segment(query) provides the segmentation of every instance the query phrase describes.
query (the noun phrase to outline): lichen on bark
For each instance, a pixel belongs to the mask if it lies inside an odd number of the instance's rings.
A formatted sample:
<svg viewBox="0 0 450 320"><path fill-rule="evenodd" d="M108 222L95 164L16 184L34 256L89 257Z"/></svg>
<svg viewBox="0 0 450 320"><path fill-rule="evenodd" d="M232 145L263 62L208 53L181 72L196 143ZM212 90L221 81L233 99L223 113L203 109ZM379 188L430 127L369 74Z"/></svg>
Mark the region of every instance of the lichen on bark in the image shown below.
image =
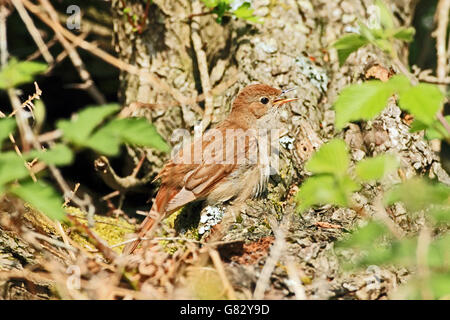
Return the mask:
<svg viewBox="0 0 450 320"><path fill-rule="evenodd" d="M339 263L333 251L333 242L342 236L343 230L353 229L360 217L352 210L325 206L318 210L310 210L301 217L296 214L289 192L307 176L303 164L322 143L336 136L344 138L350 146L353 161L386 152L399 154L401 161L401 169L406 178L418 174L436 176L445 183L449 182L448 176L441 168L438 160L430 146L419 133L411 134L393 98L383 113L373 121L350 125L341 132L335 132L333 104L342 88L351 83L364 81L367 69L375 65L398 72L387 56L373 46L368 46L351 55L343 67L339 66L336 52L329 47L343 34L355 30L358 18L369 21L375 13L372 0L328 1L324 0L284 1L255 0L251 3L257 15L264 17L264 24L251 24L235 18L226 18L222 24L216 23L211 15L202 16L199 20L202 39L207 58L212 85L216 86L237 75L237 81L213 98L214 108L212 126L221 121L229 111L233 99L241 88L252 83L265 83L282 89L296 87L295 95L302 98L282 111L280 125L293 140L291 148L283 148L280 174L272 179L267 198L250 201L226 236L226 240L255 240L270 235L272 231L264 220L268 214L291 216L288 238L288 249L311 282L305 286L311 298L338 298L346 294L362 299L375 299L384 297L401 281L404 273L387 269L367 270L359 274L342 274L339 270ZM188 97L200 95L202 91L197 62L191 39L191 27L188 17L192 12L190 1L154 0L144 33L135 33L124 17L120 1L113 0L115 47L121 59L155 73ZM193 106L184 105L179 107L139 111L157 126L159 132L168 140L176 127L190 130L202 119ZM121 102L125 105L135 101L147 103L164 103L171 99L168 93L159 91L134 76L123 73L121 77ZM414 11L415 0L385 1L393 13L397 25L409 25ZM358 194L358 202L370 210L370 203L377 195L376 189L369 186ZM166 157L149 150L146 170L158 171ZM284 296L290 296L284 271L277 267L275 275L279 279L272 284ZM398 43L396 49L403 62L407 61L408 48L406 44ZM367 289L372 277L381 277L385 283L381 288ZM320 229L316 222L338 223L343 229ZM259 273L261 266L233 266L244 270L244 274ZM143 14L144 1L133 1L131 7L136 14ZM389 183L400 182L401 176L393 175ZM229 265L230 277L239 273Z"/></svg>

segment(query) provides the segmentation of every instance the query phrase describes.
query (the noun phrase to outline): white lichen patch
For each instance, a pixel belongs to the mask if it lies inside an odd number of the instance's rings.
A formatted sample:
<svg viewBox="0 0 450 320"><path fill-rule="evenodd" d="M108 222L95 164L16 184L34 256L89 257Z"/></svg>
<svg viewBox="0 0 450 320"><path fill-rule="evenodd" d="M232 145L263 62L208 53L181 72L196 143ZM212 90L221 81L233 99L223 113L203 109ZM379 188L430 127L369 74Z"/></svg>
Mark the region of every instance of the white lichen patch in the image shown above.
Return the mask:
<svg viewBox="0 0 450 320"><path fill-rule="evenodd" d="M201 235L210 230L210 229L221 221L225 212L224 208L220 206L207 206L204 211L200 219L200 225L198 229L198 233Z"/></svg>
<svg viewBox="0 0 450 320"><path fill-rule="evenodd" d="M290 137L286 135L286 136L281 137L279 140L280 144L286 149L288 150L292 150L294 146L293 143L295 139L296 138Z"/></svg>
<svg viewBox="0 0 450 320"><path fill-rule="evenodd" d="M327 91L328 82L329 80L325 70L311 63L308 58L301 56L297 56L295 59L296 64L300 69L302 73L308 78L312 85L313 85L323 92Z"/></svg>

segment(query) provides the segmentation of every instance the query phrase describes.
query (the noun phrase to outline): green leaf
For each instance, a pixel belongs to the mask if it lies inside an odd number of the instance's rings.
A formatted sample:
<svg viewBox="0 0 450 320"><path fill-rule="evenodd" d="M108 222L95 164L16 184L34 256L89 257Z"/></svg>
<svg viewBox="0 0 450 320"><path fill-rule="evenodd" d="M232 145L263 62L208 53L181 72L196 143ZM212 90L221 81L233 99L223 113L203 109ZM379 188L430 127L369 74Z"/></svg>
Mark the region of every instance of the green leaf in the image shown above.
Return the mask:
<svg viewBox="0 0 450 320"><path fill-rule="evenodd" d="M374 246L368 250L367 256L365 254L359 262L359 264L364 266L371 265L390 264L394 264L404 266L409 266L415 263L415 256L417 245L417 240L413 238L414 239L404 239L401 241L393 241L387 245L381 246Z"/></svg>
<svg viewBox="0 0 450 320"><path fill-rule="evenodd" d="M116 104L108 104L101 106L95 106L89 107L85 109L78 114L75 119L71 121L65 120L60 120L57 124L58 128L63 131L63 135L65 139L76 144L81 145L83 144L95 128L107 117L115 113L119 110L119 106Z"/></svg>
<svg viewBox="0 0 450 320"><path fill-rule="evenodd" d="M231 9L231 7L228 2L229 1L223 1L223 0L218 2L217 6L213 9L213 13L217 14L217 19L216 19L218 23L222 23L221 22L223 15Z"/></svg>
<svg viewBox="0 0 450 320"><path fill-rule="evenodd" d="M374 32L377 33L378 31L373 30L375 29L370 29L367 25L360 21L358 21L359 31L362 37L368 40L368 42L371 42L375 40L376 38L376 34L374 34Z"/></svg>
<svg viewBox="0 0 450 320"><path fill-rule="evenodd" d="M73 160L73 154L71 150L67 146L63 144L56 144L49 150L43 151L33 150L26 154L24 154L24 158L29 161L37 157L40 161L46 162L44 163L48 164L61 166L71 164Z"/></svg>
<svg viewBox="0 0 450 320"><path fill-rule="evenodd" d="M66 217L62 206L63 205L62 198L52 187L48 185L41 181L35 182L37 183L29 182L24 183L19 186L13 186L10 190L11 193L19 197L31 205L38 210L45 214L52 219L58 220L62 220Z"/></svg>
<svg viewBox="0 0 450 320"><path fill-rule="evenodd" d="M438 268L442 269L446 268L450 268L450 260L449 262L448 257L450 246L450 235L444 235L429 244L427 261L429 268ZM449 292L450 294L450 289Z"/></svg>
<svg viewBox="0 0 450 320"><path fill-rule="evenodd" d="M209 8L213 8L215 7L219 4L220 0L201 0L204 4L205 6Z"/></svg>
<svg viewBox="0 0 450 320"><path fill-rule="evenodd" d="M11 118L4 118L0 119L0 149L1 151L3 141L8 137L11 132L12 134L16 127L16 123L15 119Z"/></svg>
<svg viewBox="0 0 450 320"><path fill-rule="evenodd" d="M15 152L12 151L8 152L0 153L0 187L9 182L13 181L17 179L21 179L28 176L29 172L25 166L24 162Z"/></svg>
<svg viewBox="0 0 450 320"><path fill-rule="evenodd" d="M302 184L296 196L297 208L300 213L314 205L321 205L328 204L346 207L348 205L351 194L360 188L350 177L345 176L339 179L331 175L318 175L309 178Z"/></svg>
<svg viewBox="0 0 450 320"><path fill-rule="evenodd" d="M31 61L23 61L19 62L18 60L13 58L8 63L0 72L0 89L7 89L16 87L25 83L32 82L35 75L42 73L47 70L47 65L43 63Z"/></svg>
<svg viewBox="0 0 450 320"><path fill-rule="evenodd" d="M143 118L128 118L124 119L116 119L110 122L96 132L84 144L106 155L115 155L119 152L121 143L125 143L154 148L166 152L170 151L169 147L158 133L153 125Z"/></svg>
<svg viewBox="0 0 450 320"><path fill-rule="evenodd" d="M411 42L414 40L415 30L413 27L406 28L402 27L401 28L395 29L394 32L393 37L399 40L401 40L407 42Z"/></svg>
<svg viewBox="0 0 450 320"><path fill-rule="evenodd" d="M398 74L393 76L389 79L388 84L392 89L394 91L398 94L400 94L412 88L410 81L406 76L401 74Z"/></svg>
<svg viewBox="0 0 450 320"><path fill-rule="evenodd" d="M351 234L347 239L340 241L336 242L336 247L343 248L349 248L368 249L372 248L376 241L380 239L383 235L389 234L387 227L383 224L371 220L368 224L358 229Z"/></svg>
<svg viewBox="0 0 450 320"><path fill-rule="evenodd" d="M438 139L442 140L450 137L447 131L444 127L438 120L434 120L432 124L428 125L416 119L412 123L410 128L410 132L416 132L420 131L425 130L425 138L428 140ZM445 116L446 121L450 123L450 116Z"/></svg>
<svg viewBox="0 0 450 320"><path fill-rule="evenodd" d="M445 223L450 223L450 207L448 206L432 206L427 212L428 215L432 217L433 221L438 224Z"/></svg>
<svg viewBox="0 0 450 320"><path fill-rule="evenodd" d="M430 284L434 295L434 299L440 299L446 297L446 299L449 299L450 291L450 273L442 273L434 272L434 273L430 275Z"/></svg>
<svg viewBox="0 0 450 320"><path fill-rule="evenodd" d="M344 64L350 54L356 51L363 46L370 42L364 37L358 34L350 34L342 37L333 44L333 47L337 49L340 67Z"/></svg>
<svg viewBox="0 0 450 320"><path fill-rule="evenodd" d="M165 152L169 152L170 148L164 140L159 134L153 124L149 123L147 119L143 118L128 118L126 119L121 119L115 120L110 123L110 129L114 130L118 130L120 132L120 136L123 142L131 144L135 144L140 146L149 147Z"/></svg>
<svg viewBox="0 0 450 320"><path fill-rule="evenodd" d="M442 106L444 100L444 96L440 90L436 85L420 83L416 86L412 87L408 90L399 93L399 104L401 109L406 110L414 116L418 120L427 125L431 125L435 119L437 113Z"/></svg>
<svg viewBox="0 0 450 320"><path fill-rule="evenodd" d="M364 181L373 181L382 179L386 175L392 172L397 168L398 168L399 164L395 156L389 155L381 155L376 157L363 160L356 165L355 171L359 178Z"/></svg>
<svg viewBox="0 0 450 320"><path fill-rule="evenodd" d="M375 39L373 42L376 46L385 52L389 53L387 54L392 54L393 50L394 50L392 45L391 41L390 41L386 39Z"/></svg>
<svg viewBox="0 0 450 320"><path fill-rule="evenodd" d="M391 12L387 7L385 3L381 0L376 0L376 2L375 3L379 10L378 13L379 11L380 24L386 29L392 29L394 26L393 16L392 16Z"/></svg>
<svg viewBox="0 0 450 320"><path fill-rule="evenodd" d="M120 148L121 142L119 135L106 130L101 129L96 132L90 137L81 145L88 147L96 151L101 154L108 156L116 156L120 152Z"/></svg>
<svg viewBox="0 0 450 320"><path fill-rule="evenodd" d="M319 150L313 154L310 160L306 163L305 168L309 171L313 173L328 173L336 175L343 175L347 172L350 160L346 143L341 139L334 139L321 146Z"/></svg>
<svg viewBox="0 0 450 320"><path fill-rule="evenodd" d="M236 17L244 19L249 21L258 23L262 23L262 19L259 17L253 15L254 9L251 8L251 4L248 2L244 2L239 8L234 11L233 12L233 13Z"/></svg>
<svg viewBox="0 0 450 320"><path fill-rule="evenodd" d="M314 205L331 204L343 206L347 205L347 200L338 189L338 185L336 179L330 175L324 175L322 176L314 176L307 179L301 186L296 196L297 207L300 213Z"/></svg>
<svg viewBox="0 0 450 320"><path fill-rule="evenodd" d="M361 84L354 84L347 87L341 91L337 100L335 103L336 117L335 121L337 129L342 129L349 121L358 120L370 120L380 113L386 106L388 99L395 92L389 83L384 83L377 80L372 80Z"/></svg>
<svg viewBox="0 0 450 320"><path fill-rule="evenodd" d="M450 205L450 187L447 186L441 183L437 183L433 184L424 179L414 178L394 187L386 193L384 200L386 204L390 205L396 202L401 202L405 204L406 208L409 212L416 212L429 207L434 204L439 205Z"/></svg>

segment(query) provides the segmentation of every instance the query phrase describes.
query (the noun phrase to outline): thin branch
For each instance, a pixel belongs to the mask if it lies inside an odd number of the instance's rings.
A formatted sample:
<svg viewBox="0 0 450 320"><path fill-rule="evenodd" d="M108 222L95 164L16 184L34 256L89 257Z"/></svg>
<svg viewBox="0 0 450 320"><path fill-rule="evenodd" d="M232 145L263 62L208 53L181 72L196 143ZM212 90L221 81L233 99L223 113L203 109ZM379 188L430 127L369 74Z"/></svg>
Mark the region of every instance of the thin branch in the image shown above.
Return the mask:
<svg viewBox="0 0 450 320"><path fill-rule="evenodd" d="M43 56L45 60L49 65L53 64L54 60L53 56L51 54L48 49L33 21L24 7L22 2L19 0L11 0L16 9L29 32Z"/></svg>
<svg viewBox="0 0 450 320"><path fill-rule="evenodd" d="M290 284L290 286L294 292L295 296L297 300L305 300L307 299L304 287L300 279L298 272L297 267L292 256L288 256L287 258L286 265L287 273L289 278Z"/></svg>
<svg viewBox="0 0 450 320"><path fill-rule="evenodd" d="M182 105L186 105L192 103L192 99L188 99L180 92L174 89L161 79L154 74L133 65L131 65L113 56L94 45L82 39L79 44L81 48L90 52L105 61L121 70L140 77L143 80L148 81L151 85L160 90L169 94ZM54 22L43 14L38 7L28 0L22 0L26 8L34 14L56 32L60 33L65 37L72 42L78 41L76 36L71 32L62 27L59 23Z"/></svg>
<svg viewBox="0 0 450 320"><path fill-rule="evenodd" d="M285 249L286 244L285 239L285 230L284 230L287 226L287 221L288 219L285 215L279 226L274 217L270 216L268 220L275 236L275 240L270 250L270 253L263 268L261 272L254 291L253 295L253 299L259 300L263 299L266 291L270 284L270 277Z"/></svg>
<svg viewBox="0 0 450 320"><path fill-rule="evenodd" d="M438 80L442 81L446 78L447 74L448 62L449 64L446 47L446 42L448 26L449 22L450 6L450 0L440 0L437 6L436 12L437 28L434 33L436 40L437 64L437 72L436 72ZM442 86L442 89L445 90L445 86Z"/></svg>
<svg viewBox="0 0 450 320"><path fill-rule="evenodd" d="M68 53L71 60L74 66L78 72L81 79L86 85L86 89L93 99L99 104L106 104L106 100L102 93L99 91L86 68L81 58L78 53L70 43L64 37L59 30L55 30L56 35L59 41ZM60 25L58 15L53 7L48 0L39 0L45 9L48 13L54 24Z"/></svg>
<svg viewBox="0 0 450 320"><path fill-rule="evenodd" d="M10 12L7 7L6 5L0 5L0 69L6 66L8 58L7 34L6 25L6 20Z"/></svg>
<svg viewBox="0 0 450 320"><path fill-rule="evenodd" d="M198 17L214 14L214 12L212 11L207 11L205 12L199 12L190 14L187 18L187 20L190 20L196 17Z"/></svg>
<svg viewBox="0 0 450 320"><path fill-rule="evenodd" d="M420 284L420 288L421 294L423 299L428 300L433 299L433 295L430 287L429 286L429 278L430 272L428 264L428 258L429 248L431 241L431 233L429 228L425 225L421 230L419 234L416 252L416 256L417 270Z"/></svg>
<svg viewBox="0 0 450 320"><path fill-rule="evenodd" d="M207 61L206 54L203 48L202 40L200 34L200 23L198 17L194 17L192 20L191 29L191 37L195 53L196 53L198 68L199 70L201 83L204 95L205 95L205 110L203 115L202 126L202 130L206 130L210 123L212 119L213 108L214 108L213 102L213 98L211 94L211 86ZM199 1L197 0L192 3L192 9L194 14L201 12L202 8Z"/></svg>
<svg viewBox="0 0 450 320"><path fill-rule="evenodd" d="M108 245L108 244L86 225L78 221L76 217L71 215L66 215L73 224L84 231L92 241L95 247L102 253L104 257L110 261L114 261L117 257L117 255Z"/></svg>
<svg viewBox="0 0 450 320"><path fill-rule="evenodd" d="M228 299L233 300L237 300L236 295L233 288L226 275L226 273L218 251L210 248L209 247L208 252L210 257L218 273L224 287L225 291L227 294Z"/></svg>

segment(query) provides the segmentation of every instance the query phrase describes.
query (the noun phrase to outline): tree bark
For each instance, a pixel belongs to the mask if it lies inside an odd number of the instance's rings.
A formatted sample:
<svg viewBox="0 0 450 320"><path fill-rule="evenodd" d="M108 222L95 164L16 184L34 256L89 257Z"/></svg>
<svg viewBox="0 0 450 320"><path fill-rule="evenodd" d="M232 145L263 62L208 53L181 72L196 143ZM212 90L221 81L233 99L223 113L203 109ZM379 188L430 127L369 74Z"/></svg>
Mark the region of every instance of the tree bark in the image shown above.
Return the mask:
<svg viewBox="0 0 450 320"><path fill-rule="evenodd" d="M292 147L282 149L282 164L279 176L273 178L267 198L251 202L224 239L256 240L272 234L264 220L267 214L291 215L289 230L286 236L288 243L287 251L296 257L296 262L313 283L305 287L311 298L330 298L348 294L363 299L383 298L402 279L400 272L385 269L369 270L357 275L343 275L338 272L338 263L333 251L333 242L343 234L339 229L322 229L317 227L317 222L339 223L345 230L353 227L359 215L351 210L326 207L318 211L310 210L299 219L288 195L307 176L303 164L322 143L336 136L345 138L350 147L354 162L383 152L397 153L401 158L401 172L391 178L391 183L418 174L430 175L448 183L448 176L442 169L433 151L420 133L411 134L402 114L394 99L376 120L348 126L343 132L336 133L334 129L334 111L332 107L340 90L349 84L366 79L366 72L370 67L378 65L388 70L398 71L382 52L370 45L351 55L343 67L339 67L336 51L330 48L331 44L347 32L354 29L358 19L368 20L376 18L372 0L327 1L323 0L288 0L282 1L256 0L251 2L256 14L265 18L264 24L251 24L239 19L227 18L219 25L212 15L197 17L194 22L188 19L195 1L179 0L156 0L152 2L142 35L135 31L123 12L122 1L113 0L114 30L114 45L121 59L154 73L188 97L194 97L203 93L199 64L192 40L193 23L200 23L200 36L207 59L211 87L237 77L237 81L213 97L212 127L228 114L232 100L243 86L253 83L264 83L281 88L297 87L295 94L300 100L289 105L282 114L280 126L286 129L293 140ZM169 142L174 129L185 128L192 131L195 124L202 119L195 105L183 105L179 107L139 110L135 114L144 115L156 125L161 135ZM173 100L168 93L159 91L135 76L122 73L120 100L125 106L135 101L154 104L163 104ZM396 25L406 26L411 23L416 0L386 0L387 6L393 11ZM240 265L228 269L230 277L238 282L243 273L252 279L261 269L256 266ZM376 188L368 186L358 194L356 201L370 212L370 203L376 196ZM147 170L158 171L167 157L150 150L147 155ZM272 282L278 293L285 296L292 293L282 278L283 270L274 271L281 278ZM141 18L145 15L145 1L131 1L131 12ZM383 285L376 290L368 290L367 281L375 275L384 280ZM408 46L399 42L397 49L399 56L407 64ZM407 221L402 222L398 219L399 224L406 228Z"/></svg>

